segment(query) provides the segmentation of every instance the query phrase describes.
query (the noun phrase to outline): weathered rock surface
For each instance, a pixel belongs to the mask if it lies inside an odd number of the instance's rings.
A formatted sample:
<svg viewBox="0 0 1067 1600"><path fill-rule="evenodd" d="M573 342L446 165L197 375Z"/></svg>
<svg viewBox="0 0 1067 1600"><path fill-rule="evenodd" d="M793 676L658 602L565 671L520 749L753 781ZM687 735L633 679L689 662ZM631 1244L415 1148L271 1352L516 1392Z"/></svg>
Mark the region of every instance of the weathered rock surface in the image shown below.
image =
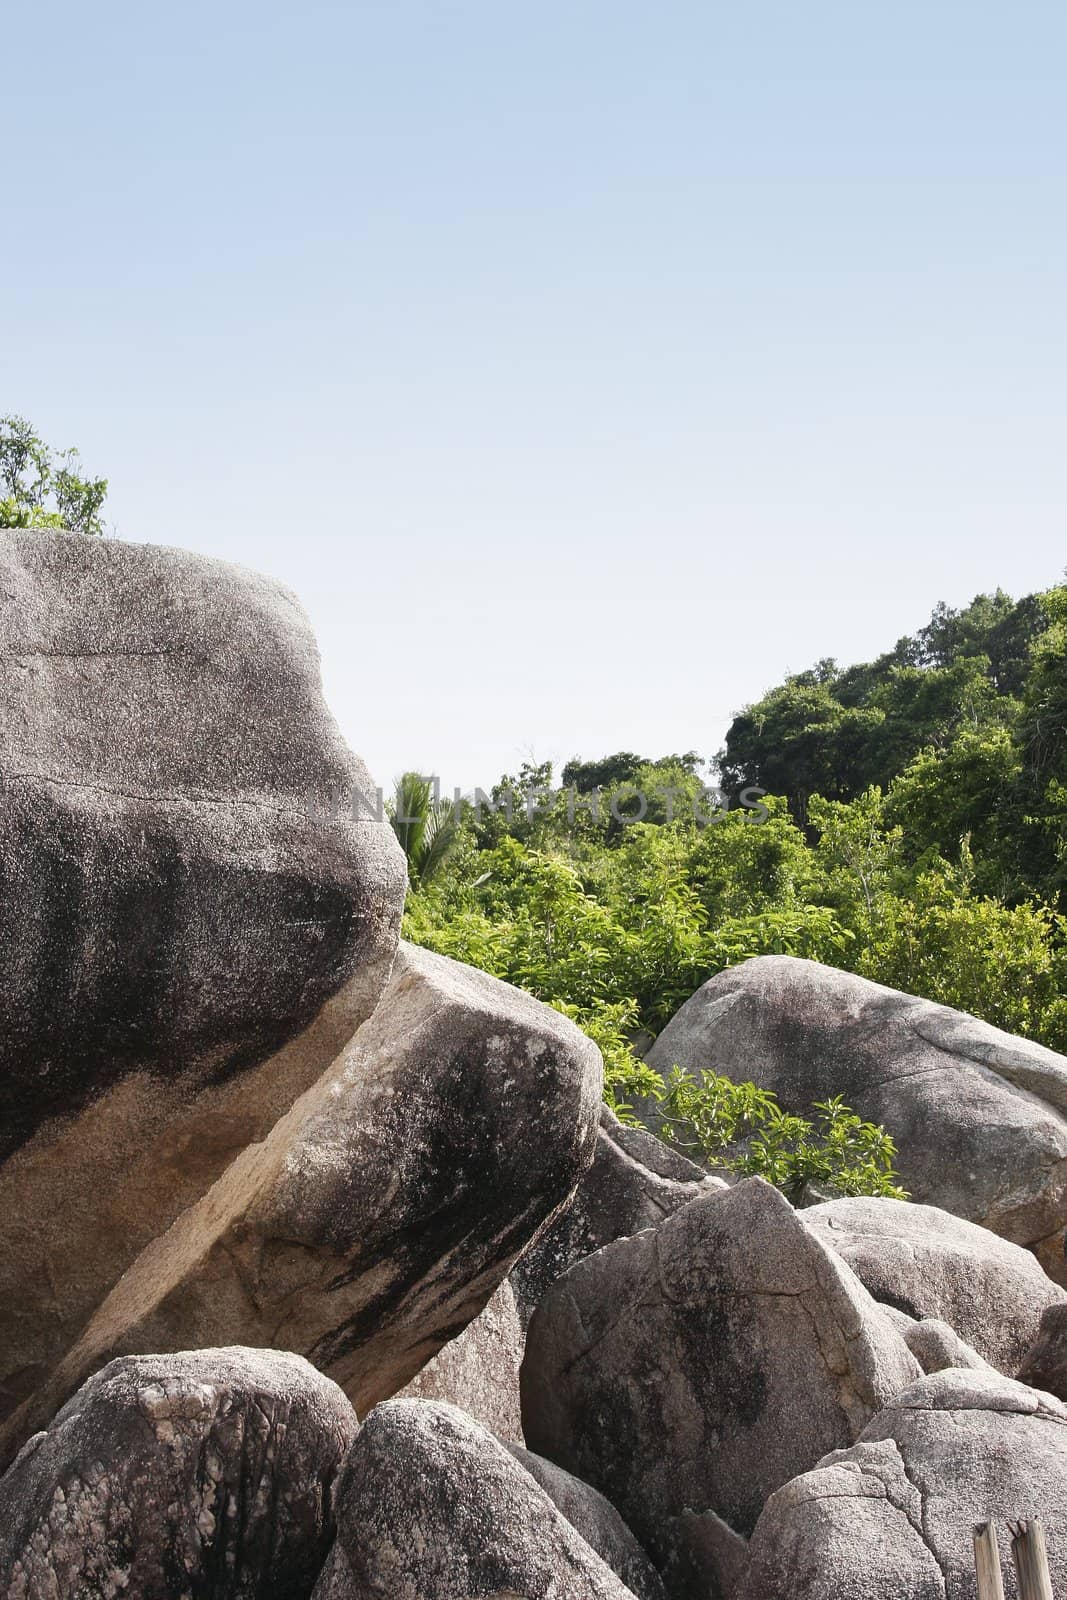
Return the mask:
<svg viewBox="0 0 1067 1600"><path fill-rule="evenodd" d="M442 1401L455 1405L504 1442L522 1442L519 1376L526 1339L510 1279L501 1284L479 1315L399 1391L396 1397Z"/></svg>
<svg viewBox="0 0 1067 1600"><path fill-rule="evenodd" d="M1053 1305L1044 1312L1038 1333L1033 1345L1025 1354L1017 1375L1020 1380L1053 1395L1061 1401L1067 1401L1067 1305Z"/></svg>
<svg viewBox="0 0 1067 1600"><path fill-rule="evenodd" d="M371 1412L339 1475L334 1500L338 1530L336 1545L315 1593L315 1600L469 1600L475 1596L539 1600L628 1600L632 1593L584 1541L541 1488L497 1440L457 1409L440 1403L395 1399Z"/></svg>
<svg viewBox="0 0 1067 1600"><path fill-rule="evenodd" d="M910 1326L902 1330L902 1337L924 1373L929 1374L951 1368L985 1369L993 1370L988 1363L945 1322L939 1319L925 1319L912 1322Z"/></svg>
<svg viewBox="0 0 1067 1600"><path fill-rule="evenodd" d="M510 1453L540 1486L571 1525L639 1600L666 1600L663 1582L651 1561L617 1511L603 1495L562 1468L516 1445L508 1445Z"/></svg>
<svg viewBox="0 0 1067 1600"><path fill-rule="evenodd" d="M525 1324L550 1286L573 1264L611 1241L656 1225L702 1192L727 1188L723 1180L711 1178L683 1155L643 1129L626 1127L605 1104L601 1109L595 1156L570 1206L517 1263L513 1278Z"/></svg>
<svg viewBox="0 0 1067 1600"><path fill-rule="evenodd" d="M990 1366L949 1324L936 1317L925 1317L921 1321L894 1306L877 1306L887 1323L892 1323L924 1373L940 1373L948 1366L975 1366L984 1370Z"/></svg>
<svg viewBox="0 0 1067 1600"><path fill-rule="evenodd" d="M915 1319L892 1305L880 1304L878 1309L899 1333L924 1373L931 1373L953 1367L991 1369L990 1365L946 1323L939 1319Z"/></svg>
<svg viewBox="0 0 1067 1600"><path fill-rule="evenodd" d="M206 1196L145 1250L104 1303L51 1379L9 1421L6 1438L17 1446L88 1375L114 1354L241 1343L297 1350L340 1383L360 1412L395 1392L478 1314L524 1247L567 1201L593 1155L602 1081L600 1052L567 1018L517 989L447 958L404 945L385 996L338 1061L271 1131L266 1140L243 1153Z"/></svg>
<svg viewBox="0 0 1067 1600"><path fill-rule="evenodd" d="M1067 1304L1067 1294L1046 1276L1032 1254L983 1228L933 1207L886 1198L842 1198L805 1210L804 1219L845 1259L876 1300L893 1305L918 1319L938 1319L947 1323L991 1364L1011 1377L1036 1337L1043 1312L1050 1305Z"/></svg>
<svg viewBox="0 0 1067 1600"><path fill-rule="evenodd" d="M715 975L680 1009L649 1052L649 1063L663 1073L676 1063L696 1073L711 1069L774 1091L785 1110L802 1114L829 1095L838 1094L862 1117L883 1124L896 1140L901 1181L913 1198L977 1222L1016 1243L1039 1249L1047 1270L1057 1260L1063 1273L1063 1252L1051 1247L1067 1221L1067 1058L959 1012L814 962L766 955Z"/></svg>
<svg viewBox="0 0 1067 1600"><path fill-rule="evenodd" d="M619 1150L642 1167L663 1179L685 1184L706 1184L707 1174L703 1168L688 1157L681 1149L659 1137L651 1135L646 1128L623 1123L605 1103L602 1109L602 1131ZM722 1188L730 1186L722 1180L712 1187Z"/></svg>
<svg viewBox="0 0 1067 1600"><path fill-rule="evenodd" d="M1045 1525L1055 1593L1067 1588L1067 1409L1056 1400L992 1372L951 1370L923 1379L896 1398L865 1430L854 1447L829 1455L820 1465L782 1488L769 1500L751 1540L749 1566L737 1600L969 1600L975 1593L972 1528L990 1519L999 1524L1025 1515L1039 1518Z"/></svg>
<svg viewBox="0 0 1067 1600"><path fill-rule="evenodd" d="M33 530L0 532L0 1127L0 1415L29 1392L140 1249L211 1184L239 1150L263 1135L325 1068L377 1002L393 960L406 881L403 858L388 827L351 817L346 797L371 786L365 767L345 746L321 696L316 644L293 595L270 579L181 551Z"/></svg>
<svg viewBox="0 0 1067 1600"><path fill-rule="evenodd" d="M885 1319L906 1339L908 1332L917 1325L918 1320L894 1306L884 1303L879 1303L879 1309Z"/></svg>
<svg viewBox="0 0 1067 1600"><path fill-rule="evenodd" d="M232 1349L119 1359L91 1378L44 1432L33 1437L0 1484L0 1592L9 1600L74 1600L123 1596L130 1600L297 1600L310 1594L332 1540L329 1485L357 1429L355 1413L341 1391L302 1359L278 1352Z"/></svg>
<svg viewBox="0 0 1067 1600"><path fill-rule="evenodd" d="M656 1228L615 1242L575 1265L549 1291L530 1323L522 1375L523 1424L528 1446L600 1489L619 1510L661 1566L698 1526L686 1513L712 1512L739 1535L750 1532L768 1495L836 1447L848 1445L888 1399L918 1377L919 1365L851 1270L810 1230L779 1192L757 1178L697 1199Z"/></svg>

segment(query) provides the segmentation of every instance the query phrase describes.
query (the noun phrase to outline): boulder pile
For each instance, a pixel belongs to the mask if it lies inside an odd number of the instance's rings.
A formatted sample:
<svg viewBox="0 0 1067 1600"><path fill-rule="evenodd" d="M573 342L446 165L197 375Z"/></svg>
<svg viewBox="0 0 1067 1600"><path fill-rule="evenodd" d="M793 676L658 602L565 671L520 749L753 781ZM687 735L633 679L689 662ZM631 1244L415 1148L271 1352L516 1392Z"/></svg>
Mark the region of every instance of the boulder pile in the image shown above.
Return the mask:
<svg viewBox="0 0 1067 1600"><path fill-rule="evenodd" d="M0 534L0 945L6 971L0 1006L0 1595L6 1600L835 1600L974 1600L972 1525L1035 1516L1044 1522L1054 1584L1067 1591L1067 1295L1058 1283L1067 1210L1067 1061L954 1012L809 962L764 957L718 975L689 1000L653 1046L652 1064L756 1080L801 1114L833 1093L895 1133L912 1202L842 1197L799 1211L760 1177L729 1185L602 1106L599 1052L567 1018L498 980L398 939L407 870L391 830L357 803L371 783L324 708L312 634L294 598L268 580L184 553L28 530Z"/></svg>

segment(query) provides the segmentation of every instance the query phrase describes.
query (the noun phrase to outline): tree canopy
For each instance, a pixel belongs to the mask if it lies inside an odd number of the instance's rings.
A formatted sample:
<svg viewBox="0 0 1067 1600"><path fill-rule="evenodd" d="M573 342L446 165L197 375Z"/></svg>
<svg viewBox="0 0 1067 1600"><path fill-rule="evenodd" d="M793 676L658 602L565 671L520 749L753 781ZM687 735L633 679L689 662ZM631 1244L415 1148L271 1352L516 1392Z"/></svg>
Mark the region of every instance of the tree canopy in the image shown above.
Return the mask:
<svg viewBox="0 0 1067 1600"><path fill-rule="evenodd" d="M108 488L107 479L86 477L81 474L79 453L75 448L56 453L43 442L27 419L11 414L0 418L0 528L48 528L88 535L100 535L105 530L101 512Z"/></svg>

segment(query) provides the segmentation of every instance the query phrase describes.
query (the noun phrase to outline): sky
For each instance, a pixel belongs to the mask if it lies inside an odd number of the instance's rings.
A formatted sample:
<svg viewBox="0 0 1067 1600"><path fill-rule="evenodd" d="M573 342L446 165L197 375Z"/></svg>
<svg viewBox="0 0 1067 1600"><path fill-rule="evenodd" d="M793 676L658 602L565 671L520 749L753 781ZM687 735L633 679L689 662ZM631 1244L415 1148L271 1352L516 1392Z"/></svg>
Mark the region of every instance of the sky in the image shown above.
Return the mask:
<svg viewBox="0 0 1067 1600"><path fill-rule="evenodd" d="M4 235L0 258L0 412L17 412L111 483L107 511L118 537L183 546L274 574L298 592L318 633L326 694L344 732L383 784L411 766L468 789L534 760L718 749L734 711L815 659L868 660L923 623L939 599L957 606L998 585L1017 595L1051 585L1067 567L1067 9L1058 3L734 4L616 0L327 3L38 4L4 14Z"/></svg>

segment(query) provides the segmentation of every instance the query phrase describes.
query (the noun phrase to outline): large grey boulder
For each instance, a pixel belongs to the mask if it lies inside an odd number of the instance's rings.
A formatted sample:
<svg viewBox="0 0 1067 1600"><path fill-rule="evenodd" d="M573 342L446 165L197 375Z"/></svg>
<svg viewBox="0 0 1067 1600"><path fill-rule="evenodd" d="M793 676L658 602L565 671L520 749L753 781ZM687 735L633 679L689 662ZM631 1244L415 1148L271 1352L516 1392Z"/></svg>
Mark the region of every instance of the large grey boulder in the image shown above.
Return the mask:
<svg viewBox="0 0 1067 1600"><path fill-rule="evenodd" d="M0 1178L0 1415L27 1393L142 1247L210 1186L239 1150L261 1137L325 1068L377 1002L393 960L406 881L403 858L388 826L350 816L352 791L370 791L367 771L342 740L321 695L317 649L306 618L291 593L272 580L185 552L33 530L0 531Z"/></svg>
<svg viewBox="0 0 1067 1600"><path fill-rule="evenodd" d="M441 1403L397 1399L377 1407L368 1418L340 1473L335 1493L338 1539L315 1592L315 1600L470 1600L476 1596L521 1600L633 1600L631 1592L579 1535L535 1481L495 1438L457 1409Z"/></svg>
<svg viewBox="0 0 1067 1600"><path fill-rule="evenodd" d="M517 1445L508 1445L510 1453L540 1486L571 1525L639 1600L666 1600L663 1582L651 1561L617 1511L603 1495L562 1468Z"/></svg>
<svg viewBox="0 0 1067 1600"><path fill-rule="evenodd" d="M246 1150L203 1198L145 1250L105 1301L50 1379L8 1420L6 1443L17 1446L86 1376L115 1354L236 1343L292 1348L341 1383L360 1413L399 1389L481 1311L522 1250L569 1199L594 1152L603 1067L597 1048L570 1020L516 988L440 955L404 945L384 998L335 1064L259 1144Z"/></svg>
<svg viewBox="0 0 1067 1600"><path fill-rule="evenodd" d="M838 1094L862 1117L884 1125L896 1141L901 1181L915 1201L935 1205L1038 1251L1048 1270L1063 1276L1062 1232L1067 1218L1067 1059L1031 1041L1009 1035L966 1014L814 962L765 955L715 975L686 1002L658 1038L647 1059L660 1073L677 1064L697 1074L710 1069L773 1091L786 1111L804 1114L817 1102Z"/></svg>
<svg viewBox="0 0 1067 1600"><path fill-rule="evenodd" d="M616 1242L573 1266L549 1291L530 1322L522 1378L523 1424L528 1446L593 1485L610 1499L662 1567L693 1534L705 1537L699 1518L709 1512L737 1536L750 1532L768 1495L833 1449L849 1444L889 1398L919 1376L919 1365L850 1269L811 1232L777 1189L751 1178L724 1193L700 1197L655 1228ZM703 1572L703 1593L717 1579ZM700 1576L700 1550L689 1552Z"/></svg>
<svg viewBox="0 0 1067 1600"><path fill-rule="evenodd" d="M475 1319L459 1335L450 1341L398 1392L396 1397L442 1401L455 1405L504 1442L522 1442L519 1376L525 1344L524 1330L510 1278L505 1280Z"/></svg>
<svg viewBox="0 0 1067 1600"><path fill-rule="evenodd" d="M1034 1516L1045 1524L1055 1593L1067 1592L1067 1410L1060 1402L995 1373L956 1370L924 1378L896 1398L864 1431L854 1447L831 1454L818 1466L785 1486L769 1499L750 1542L748 1570L736 1600L973 1600L975 1589L972 1531L977 1522L995 1521L1004 1535L1007 1520Z"/></svg>
<svg viewBox="0 0 1067 1600"><path fill-rule="evenodd" d="M525 1324L550 1286L574 1263L614 1240L653 1227L701 1193L726 1189L722 1179L711 1178L681 1153L644 1129L623 1125L606 1104L601 1109L594 1161L584 1176L569 1207L516 1264L513 1279Z"/></svg>
<svg viewBox="0 0 1067 1600"><path fill-rule="evenodd" d="M1067 1294L1050 1280L1031 1253L977 1225L934 1207L883 1198L842 1198L807 1209L803 1220L846 1260L874 1297L919 1319L937 1319L948 1324L988 1362L1011 1377L1037 1335L1043 1312L1050 1306L1067 1303Z"/></svg>
<svg viewBox="0 0 1067 1600"><path fill-rule="evenodd" d="M357 1429L355 1413L339 1388L298 1357L278 1352L228 1349L119 1359L91 1378L46 1430L30 1440L0 1484L0 1592L9 1600L248 1600L300 1600L310 1594L331 1542L330 1483Z"/></svg>

